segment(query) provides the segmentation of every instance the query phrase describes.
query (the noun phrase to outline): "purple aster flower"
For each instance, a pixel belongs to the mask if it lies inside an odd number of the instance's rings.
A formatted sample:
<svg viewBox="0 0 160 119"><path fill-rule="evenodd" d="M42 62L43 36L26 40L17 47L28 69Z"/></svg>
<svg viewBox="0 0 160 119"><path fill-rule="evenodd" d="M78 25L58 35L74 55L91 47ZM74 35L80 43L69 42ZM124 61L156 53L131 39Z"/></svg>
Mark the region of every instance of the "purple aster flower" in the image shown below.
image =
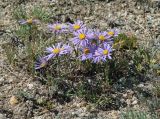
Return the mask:
<svg viewBox="0 0 160 119"><path fill-rule="evenodd" d="M97 30L95 29L90 29L89 28L87 37L90 41L91 45L97 45L98 47L99 43L99 42L97 34Z"/></svg>
<svg viewBox="0 0 160 119"><path fill-rule="evenodd" d="M63 33L67 31L67 26L65 24L61 24L57 22L58 23L53 24L49 24L48 26L49 30L57 34L58 33Z"/></svg>
<svg viewBox="0 0 160 119"><path fill-rule="evenodd" d="M93 62L96 63L101 61L105 62L107 58L110 59L112 59L111 56L112 49L110 45L105 43L103 44L103 48L100 48L100 47L96 50L94 55L93 58Z"/></svg>
<svg viewBox="0 0 160 119"><path fill-rule="evenodd" d="M110 38L107 33L108 32L102 31L97 30L96 33L97 38L100 43L107 42L111 40L108 38Z"/></svg>
<svg viewBox="0 0 160 119"><path fill-rule="evenodd" d="M81 50L83 51L83 53L80 57L82 61L86 60L87 59L91 59L93 54L92 53L89 48L85 48Z"/></svg>
<svg viewBox="0 0 160 119"><path fill-rule="evenodd" d="M39 20L30 18L31 19L23 20L25 19L19 20L19 23L23 25L26 24L38 24L39 22Z"/></svg>
<svg viewBox="0 0 160 119"><path fill-rule="evenodd" d="M85 27L84 23L82 22L84 21L76 20L78 21L74 22L74 24L69 23L71 33L73 31L75 31L79 30Z"/></svg>
<svg viewBox="0 0 160 119"><path fill-rule="evenodd" d="M81 29L75 32L74 31L74 35L75 37L70 40L73 42L74 46L75 45L83 46L84 47L88 45L89 43L89 39L87 38L88 32L89 31L85 28L83 29Z"/></svg>
<svg viewBox="0 0 160 119"><path fill-rule="evenodd" d="M82 54L81 56L80 54L80 58L83 62L83 60L92 59L94 53L97 47L94 45L89 45L86 47L81 48Z"/></svg>
<svg viewBox="0 0 160 119"><path fill-rule="evenodd" d="M39 58L35 64L35 69L40 69L46 66L47 64L47 57L46 56L44 57Z"/></svg>
<svg viewBox="0 0 160 119"><path fill-rule="evenodd" d="M51 47L46 48L46 51L51 54L47 55L47 60L51 59L53 56L53 58L57 56L61 56L62 55L71 53L72 49L69 45L63 44L62 46L62 43L56 43L58 44L54 45Z"/></svg>
<svg viewBox="0 0 160 119"><path fill-rule="evenodd" d="M91 40L93 39L97 39L97 37L96 30L94 29L88 29L88 33L87 38Z"/></svg>
<svg viewBox="0 0 160 119"><path fill-rule="evenodd" d="M117 37L119 33L119 30L117 29L112 29L108 31L107 34L109 38L113 37Z"/></svg>

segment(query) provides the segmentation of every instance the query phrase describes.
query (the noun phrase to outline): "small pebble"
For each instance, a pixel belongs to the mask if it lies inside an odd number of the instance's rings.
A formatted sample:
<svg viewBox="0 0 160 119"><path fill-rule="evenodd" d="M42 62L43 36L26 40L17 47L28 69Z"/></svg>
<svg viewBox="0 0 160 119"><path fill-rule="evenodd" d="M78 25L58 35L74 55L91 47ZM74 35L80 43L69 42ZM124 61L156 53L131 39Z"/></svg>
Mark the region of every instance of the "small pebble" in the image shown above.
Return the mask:
<svg viewBox="0 0 160 119"><path fill-rule="evenodd" d="M0 114L0 119L7 119L5 115L4 114Z"/></svg>
<svg viewBox="0 0 160 119"><path fill-rule="evenodd" d="M4 81L4 78L2 76L0 79L0 83Z"/></svg>
<svg viewBox="0 0 160 119"><path fill-rule="evenodd" d="M129 99L126 100L127 105L130 105L131 104L131 100Z"/></svg>
<svg viewBox="0 0 160 119"><path fill-rule="evenodd" d="M12 96L10 99L10 101L9 101L12 106L16 105L18 102L18 100L16 96Z"/></svg>
<svg viewBox="0 0 160 119"><path fill-rule="evenodd" d="M123 94L123 97L126 98L127 98L127 93Z"/></svg>
<svg viewBox="0 0 160 119"><path fill-rule="evenodd" d="M135 105L139 102L136 100L132 102L132 105Z"/></svg>
<svg viewBox="0 0 160 119"><path fill-rule="evenodd" d="M29 89L32 89L34 85L30 83L27 85Z"/></svg>
<svg viewBox="0 0 160 119"><path fill-rule="evenodd" d="M144 84L139 84L138 87L140 88L144 87Z"/></svg>

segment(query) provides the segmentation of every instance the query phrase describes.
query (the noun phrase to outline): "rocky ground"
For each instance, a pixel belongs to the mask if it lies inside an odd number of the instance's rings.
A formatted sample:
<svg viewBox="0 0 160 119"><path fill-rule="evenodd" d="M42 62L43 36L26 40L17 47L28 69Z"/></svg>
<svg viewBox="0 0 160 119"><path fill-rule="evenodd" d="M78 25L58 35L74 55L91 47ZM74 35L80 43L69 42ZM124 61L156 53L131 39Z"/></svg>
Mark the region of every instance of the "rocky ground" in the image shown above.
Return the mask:
<svg viewBox="0 0 160 119"><path fill-rule="evenodd" d="M45 106L39 105L34 104L36 98L40 104L46 98L47 93L46 92L50 90L38 81L34 79L22 70L16 68L8 64L2 45L7 42L10 38L14 36L12 32L17 25L15 21L12 16L15 6L23 3L23 0L16 0L12 2L7 0L0 0L0 8L1 12L0 17L0 119L50 119L57 118L68 119L73 118L80 119L84 118L107 119L118 119L121 111L126 109L124 108L118 110L102 111L95 109L89 104L81 99L77 98L67 103L59 103L55 100L48 102ZM136 2L141 0L90 0L86 1L78 0L38 0L25 0L27 1L25 5L28 9L28 10L35 5L42 5L45 9L49 9L52 14L53 12L53 19L60 20L66 22L68 17L71 19L80 19L92 25L92 27L101 27L102 29L106 27L117 27L122 31L130 34L134 34L142 40L140 42L148 47L151 46L160 47L160 8L160 2L155 0L151 0L147 3L141 2ZM123 94L124 100L128 105L139 110L148 110L137 102L139 102L137 98L132 90L128 90ZM140 87L148 89L152 87L149 82L145 84L140 84ZM19 100L19 96L24 96L23 100ZM52 110L48 110L48 106L51 106Z"/></svg>

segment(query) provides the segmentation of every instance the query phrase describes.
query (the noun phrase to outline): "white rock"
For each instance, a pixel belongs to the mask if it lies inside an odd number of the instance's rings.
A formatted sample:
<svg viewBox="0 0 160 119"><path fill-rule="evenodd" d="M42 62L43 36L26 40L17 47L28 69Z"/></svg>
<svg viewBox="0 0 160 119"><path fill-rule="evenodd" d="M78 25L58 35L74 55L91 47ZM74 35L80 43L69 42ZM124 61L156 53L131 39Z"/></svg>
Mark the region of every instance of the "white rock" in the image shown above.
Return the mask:
<svg viewBox="0 0 160 119"><path fill-rule="evenodd" d="M123 97L126 98L127 98L127 93L123 94Z"/></svg>
<svg viewBox="0 0 160 119"><path fill-rule="evenodd" d="M5 115L4 114L0 114L0 119L7 119Z"/></svg>
<svg viewBox="0 0 160 119"><path fill-rule="evenodd" d="M4 81L4 78L2 76L0 79L0 83Z"/></svg>
<svg viewBox="0 0 160 119"><path fill-rule="evenodd" d="M139 101L135 100L132 102L132 105L136 105L138 102Z"/></svg>
<svg viewBox="0 0 160 119"><path fill-rule="evenodd" d="M35 117L33 118L35 119L43 119L43 116L37 116Z"/></svg>
<svg viewBox="0 0 160 119"><path fill-rule="evenodd" d="M131 100L132 100L132 102L139 99L136 98L138 97L133 96Z"/></svg>
<svg viewBox="0 0 160 119"><path fill-rule="evenodd" d="M129 99L126 100L127 105L131 105L131 100Z"/></svg>
<svg viewBox="0 0 160 119"><path fill-rule="evenodd" d="M139 84L138 87L142 88L143 86L144 88L144 84Z"/></svg>
<svg viewBox="0 0 160 119"><path fill-rule="evenodd" d="M29 89L32 89L34 85L30 83L27 85Z"/></svg>

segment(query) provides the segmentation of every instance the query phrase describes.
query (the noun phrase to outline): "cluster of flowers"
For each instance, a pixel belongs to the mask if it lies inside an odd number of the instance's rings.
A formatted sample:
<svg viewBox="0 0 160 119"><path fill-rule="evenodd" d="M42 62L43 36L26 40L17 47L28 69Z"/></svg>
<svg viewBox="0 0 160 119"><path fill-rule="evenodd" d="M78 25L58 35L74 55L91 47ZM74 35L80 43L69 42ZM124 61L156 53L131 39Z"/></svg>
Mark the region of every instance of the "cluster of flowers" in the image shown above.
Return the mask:
<svg viewBox="0 0 160 119"><path fill-rule="evenodd" d="M88 29L84 23L82 21L78 20L72 24L71 23L65 24L57 23L53 24L49 24L48 27L50 31L56 34L65 33L71 33L73 36L74 37L69 40L70 41L68 44L58 43L50 47L46 48L48 55L39 59L37 63L36 61L35 69L39 69L45 66L50 59L59 56L67 54L71 54L74 52L72 51L77 51L79 55L78 58L82 61L86 60L90 60L94 63L104 62L108 59L111 59L111 52L113 51L112 47L113 45L113 41L116 36L118 36L119 32L117 29L112 29L108 31L102 31L95 29ZM22 22L25 23L31 24L31 20L29 20L27 21ZM32 20L34 24L36 21L36 20ZM69 45L73 44L74 48Z"/></svg>

